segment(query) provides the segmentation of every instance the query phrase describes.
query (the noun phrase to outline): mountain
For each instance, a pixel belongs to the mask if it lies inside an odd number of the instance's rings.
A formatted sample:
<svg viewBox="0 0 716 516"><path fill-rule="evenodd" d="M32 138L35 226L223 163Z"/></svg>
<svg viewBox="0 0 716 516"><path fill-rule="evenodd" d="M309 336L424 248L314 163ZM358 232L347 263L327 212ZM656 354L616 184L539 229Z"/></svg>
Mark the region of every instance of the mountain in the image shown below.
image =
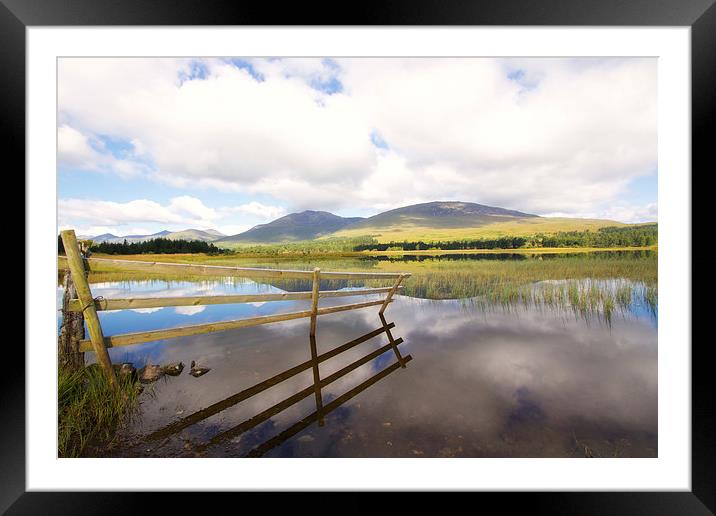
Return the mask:
<svg viewBox="0 0 716 516"><path fill-rule="evenodd" d="M167 230L165 230L149 235L127 235L115 238L117 239L109 242L122 242L126 239L130 243L135 242L139 242L152 239L159 238L166 238L172 233Z"/></svg>
<svg viewBox="0 0 716 516"><path fill-rule="evenodd" d="M536 215L513 210L467 202L447 201L436 201L412 205L387 211L359 221L330 235L334 237L348 237L369 236L375 238L380 242L401 241L416 241L457 240L479 238L493 238L502 236L529 235L537 233L553 233L559 231L577 231L589 229L593 230L607 226L620 226L625 224L609 220L541 217Z"/></svg>
<svg viewBox="0 0 716 516"><path fill-rule="evenodd" d="M396 225L405 226L416 225L430 227L462 227L480 225L492 222L503 221L508 218L533 218L539 216L512 210L467 202L443 201L435 201L426 203L411 205L387 211L365 219L350 228L353 229L383 227Z"/></svg>
<svg viewBox="0 0 716 516"><path fill-rule="evenodd" d="M328 212L307 210L299 213L294 213L284 216L269 223L258 225L240 234L219 239L216 243L229 242L256 243L282 242L310 240L332 233L362 220L360 217L341 217Z"/></svg>
<svg viewBox="0 0 716 516"><path fill-rule="evenodd" d="M214 229L208 230L189 229L185 230L168 233L165 237L166 238L174 240L180 239L187 240L198 240L210 242L226 236L222 233Z"/></svg>
<svg viewBox="0 0 716 516"><path fill-rule="evenodd" d="M187 229L185 230L172 232L167 230L148 235L132 235L118 236L108 233L96 236L78 237L81 239L91 240L95 243L109 242L110 243L122 243L125 239L129 243L140 242L158 238L165 238L173 240L197 240L211 242L226 235L216 230L209 230Z"/></svg>
<svg viewBox="0 0 716 516"><path fill-rule="evenodd" d="M451 201L435 201L406 206L377 214L368 218L356 217L342 217L328 212L309 210L284 216L268 223L255 226L247 231L233 236L226 236L215 230L190 229L172 232L166 230L150 235L136 235L118 236L108 233L94 237L79 237L99 242L138 242L160 237L172 239L201 240L230 247L234 244L257 244L294 242L335 237L344 238L371 237L380 242L458 240L501 237L506 236L527 236L539 233L549 234L561 231L573 231L596 230L603 227L627 225L613 220L554 217L543 217L519 211L469 202Z"/></svg>
<svg viewBox="0 0 716 516"><path fill-rule="evenodd" d="M77 239L82 240L92 240L96 243L100 243L109 241L113 241L116 239L120 238L113 234L109 233L105 233L97 236L77 236Z"/></svg>

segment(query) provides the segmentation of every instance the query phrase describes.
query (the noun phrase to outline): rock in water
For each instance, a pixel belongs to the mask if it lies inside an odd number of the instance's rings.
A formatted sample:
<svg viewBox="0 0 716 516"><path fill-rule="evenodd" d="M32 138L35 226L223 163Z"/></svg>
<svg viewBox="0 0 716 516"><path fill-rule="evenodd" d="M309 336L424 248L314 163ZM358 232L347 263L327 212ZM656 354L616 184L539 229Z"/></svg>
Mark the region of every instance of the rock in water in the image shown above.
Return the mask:
<svg viewBox="0 0 716 516"><path fill-rule="evenodd" d="M211 368L205 367L204 367L197 365L195 361L191 361L191 369L189 374L195 377L199 377L205 374L211 370Z"/></svg>
<svg viewBox="0 0 716 516"><path fill-rule="evenodd" d="M164 375L164 373L160 365L155 365L148 364L139 371L139 381L143 383L151 383L156 381Z"/></svg>
<svg viewBox="0 0 716 516"><path fill-rule="evenodd" d="M125 378L129 378L134 383L137 379L137 371L132 363L123 363L121 364L114 364L113 367L118 378L122 379Z"/></svg>
<svg viewBox="0 0 716 516"><path fill-rule="evenodd" d="M183 371L184 367L183 361L177 363L173 363L163 366L162 371L166 374L172 376L178 376Z"/></svg>

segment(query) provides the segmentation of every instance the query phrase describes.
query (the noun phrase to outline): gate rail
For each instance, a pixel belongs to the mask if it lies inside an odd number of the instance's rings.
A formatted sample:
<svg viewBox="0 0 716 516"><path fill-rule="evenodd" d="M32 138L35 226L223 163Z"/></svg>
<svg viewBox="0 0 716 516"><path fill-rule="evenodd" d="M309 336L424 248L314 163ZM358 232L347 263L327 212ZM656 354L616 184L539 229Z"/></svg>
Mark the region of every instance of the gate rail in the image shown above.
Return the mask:
<svg viewBox="0 0 716 516"><path fill-rule="evenodd" d="M63 307L63 315L80 312L84 317L90 337L77 339L75 352L94 351L99 363L114 386L116 379L107 348L137 344L164 339L208 333L302 318L310 318L311 351L317 390L316 397L320 410L320 393L315 344L317 316L380 305L379 313L382 319L386 308L393 300L393 296L403 288L400 283L411 275L407 273L389 273L322 271L318 268L311 271L250 268L240 267L170 263L98 258L84 258L73 230L61 231L68 268L78 297L67 300ZM93 264L106 264L119 265L124 269L151 272L164 272L189 271L194 275L252 277L290 279L312 279L312 291L264 294L146 298L124 298L106 299L93 297L86 274L92 269ZM172 328L104 336L97 311L176 306L187 306L234 303L264 302L311 299L311 308L303 311L184 326ZM320 290L320 279L336 280L390 279L395 281L390 287L365 288L354 290ZM320 298L359 296L372 294L386 294L385 298L373 301L318 308ZM389 340L400 362L404 364L388 328Z"/></svg>

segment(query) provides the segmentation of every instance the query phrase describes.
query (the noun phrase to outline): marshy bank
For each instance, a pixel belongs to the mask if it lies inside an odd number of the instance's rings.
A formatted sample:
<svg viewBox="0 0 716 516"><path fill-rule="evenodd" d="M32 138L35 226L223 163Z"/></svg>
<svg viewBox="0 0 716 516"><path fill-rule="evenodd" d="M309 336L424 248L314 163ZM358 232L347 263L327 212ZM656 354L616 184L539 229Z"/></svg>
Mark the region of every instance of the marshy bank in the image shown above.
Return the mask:
<svg viewBox="0 0 716 516"><path fill-rule="evenodd" d="M128 424L139 409L139 395L142 389L136 379L136 375L118 375L116 388L112 387L106 375L95 363L72 370L67 367L60 367L58 371L58 456L64 457L102 456L114 445L117 430L124 424Z"/></svg>
<svg viewBox="0 0 716 516"><path fill-rule="evenodd" d="M342 257L338 256L315 257L283 256L234 257L199 255L151 255L113 256L109 258L150 261L280 269L312 270L315 266L325 270L385 272L408 272L412 275L401 295L415 298L439 300L457 299L470 300L474 306L539 306L567 309L581 316L599 316L608 321L616 310L624 309L633 304L643 305L656 315L658 304L658 252L650 250L583 253L547 253L533 254L517 253L396 255L389 254ZM135 281L155 279L170 282L201 282L207 280L206 276L177 273L172 274L122 270L119 266L100 262L94 264L88 280L93 283ZM297 280L274 281L261 284L288 291L310 290L309 282ZM360 286L349 281L321 281L321 289L336 289ZM377 280L360 283L369 287L386 286ZM245 282L243 278L227 278L226 281Z"/></svg>

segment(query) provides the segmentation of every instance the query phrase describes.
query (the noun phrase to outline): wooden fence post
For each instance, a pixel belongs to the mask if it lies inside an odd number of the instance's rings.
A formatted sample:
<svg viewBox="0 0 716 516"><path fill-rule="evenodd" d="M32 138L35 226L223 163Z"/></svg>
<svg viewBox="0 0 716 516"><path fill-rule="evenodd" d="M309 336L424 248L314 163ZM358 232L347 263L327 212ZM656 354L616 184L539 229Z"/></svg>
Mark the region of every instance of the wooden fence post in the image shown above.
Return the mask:
<svg viewBox="0 0 716 516"><path fill-rule="evenodd" d="M77 296L71 272L65 269L65 288L63 296L62 311L62 324L58 341L58 354L60 367L66 368L71 371L75 371L81 368L84 364L84 353L80 351L80 341L84 339L85 334L83 313L69 310L70 301Z"/></svg>
<svg viewBox="0 0 716 516"><path fill-rule="evenodd" d="M84 260L80 250L73 230L66 230L61 232L61 236L67 258L68 264L82 308L82 312L86 320L92 346L98 361L107 376L111 386L116 387L116 378L104 341L104 337L101 326L95 307L95 302L92 296L85 272Z"/></svg>
<svg viewBox="0 0 716 516"><path fill-rule="evenodd" d="M318 419L319 426L323 426L325 423L322 412L323 404L320 383L320 377L316 341L316 334L318 303L320 292L320 268L314 268L313 273L313 278L311 304L310 335L309 333L311 354L314 384L314 388Z"/></svg>

